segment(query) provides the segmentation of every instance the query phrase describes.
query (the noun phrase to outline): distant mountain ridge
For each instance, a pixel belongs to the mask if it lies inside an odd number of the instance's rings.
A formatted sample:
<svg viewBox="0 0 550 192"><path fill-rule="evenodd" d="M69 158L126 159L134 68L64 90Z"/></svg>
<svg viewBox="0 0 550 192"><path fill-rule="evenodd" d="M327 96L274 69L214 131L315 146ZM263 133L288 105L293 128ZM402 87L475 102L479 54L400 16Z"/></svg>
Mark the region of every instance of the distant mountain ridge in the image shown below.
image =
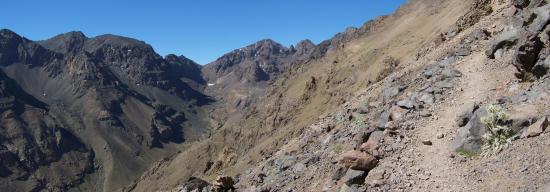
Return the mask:
<svg viewBox="0 0 550 192"><path fill-rule="evenodd" d="M311 41L305 40L289 48L271 40L264 40L226 54L210 64L202 66L185 57L172 54L163 57L154 52L153 48L145 42L111 34L89 37L78 31L68 32L45 40L33 42L7 29L1 29L0 37L1 116L0 132L2 151L16 161L1 161L0 166L0 190L24 189L33 190L50 189L63 191L77 186L87 190L112 190L123 186L135 178L153 162L180 149L184 140L195 140L208 131L209 112L216 99L223 98L233 89L222 89L213 92L207 84L213 82L218 86L238 85L233 88L262 90L268 81L281 74L291 66L307 58L315 46ZM39 129L16 126L6 122L33 123L23 116L43 121L51 121L51 125ZM58 140L57 147L38 148L49 143L40 139L22 139L40 133L44 137ZM38 158L32 158L7 146L16 143L16 148L37 148ZM63 177L55 172L42 172L46 168L79 173L72 177ZM70 163L72 159L64 159L69 154L81 163L76 166L63 167L56 162ZM23 159L30 159L29 164L16 164ZM93 177L93 181L84 182L84 177ZM16 132L23 135L18 137L8 136ZM38 115L37 111L41 111L46 115ZM7 182L17 178L18 182ZM229 80L224 82L219 79Z"/></svg>

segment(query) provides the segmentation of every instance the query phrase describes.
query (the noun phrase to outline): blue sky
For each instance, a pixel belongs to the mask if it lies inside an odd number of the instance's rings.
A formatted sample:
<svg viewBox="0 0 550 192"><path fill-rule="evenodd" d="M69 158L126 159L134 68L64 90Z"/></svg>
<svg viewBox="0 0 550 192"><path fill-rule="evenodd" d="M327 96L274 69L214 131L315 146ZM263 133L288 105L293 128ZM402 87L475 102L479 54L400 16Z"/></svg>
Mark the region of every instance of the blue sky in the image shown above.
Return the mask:
<svg viewBox="0 0 550 192"><path fill-rule="evenodd" d="M348 0L344 1L328 0L183 0L54 0L12 0L2 2L0 16L0 28L8 28L32 40L41 40L69 31L82 31L89 37L108 33L135 38L149 43L161 55L172 53L188 57L201 64L205 64L230 51L264 39L269 38L288 46L306 38L316 43L329 38L349 26L360 26L365 22L377 16L391 13L406 0Z"/></svg>

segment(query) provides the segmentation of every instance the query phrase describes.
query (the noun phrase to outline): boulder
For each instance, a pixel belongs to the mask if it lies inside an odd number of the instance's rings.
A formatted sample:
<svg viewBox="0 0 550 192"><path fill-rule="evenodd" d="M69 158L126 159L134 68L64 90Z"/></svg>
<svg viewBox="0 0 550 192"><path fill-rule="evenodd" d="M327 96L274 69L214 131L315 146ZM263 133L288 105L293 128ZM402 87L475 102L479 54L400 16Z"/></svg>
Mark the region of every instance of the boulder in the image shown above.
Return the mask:
<svg viewBox="0 0 550 192"><path fill-rule="evenodd" d="M369 140L361 145L359 150L365 152L374 156L377 156L378 154L377 149L378 151L379 145L379 138L369 137ZM381 135L382 134L384 133L380 131Z"/></svg>
<svg viewBox="0 0 550 192"><path fill-rule="evenodd" d="M464 107L463 108L457 117L455 121L458 126L461 127L465 126L470 120L470 119L475 111L479 108L479 105L475 103L470 103L472 104L468 104Z"/></svg>
<svg viewBox="0 0 550 192"><path fill-rule="evenodd" d="M419 97L417 98L418 100L419 101L427 105L430 105L434 103L435 102L435 98L433 94L429 93L421 93Z"/></svg>
<svg viewBox="0 0 550 192"><path fill-rule="evenodd" d="M516 28L512 28L503 32L499 35L492 39L490 43L489 42L489 46L486 50L486 54L489 58L494 59L495 59L495 53L497 50L515 45L519 39L520 35L520 31Z"/></svg>
<svg viewBox="0 0 550 192"><path fill-rule="evenodd" d="M528 27L529 31L536 33L541 32L548 24L550 20L550 4L546 4L546 5L534 9L533 14L535 17L535 18Z"/></svg>
<svg viewBox="0 0 550 192"><path fill-rule="evenodd" d="M403 109L403 108L397 106L393 106L390 110L390 119L393 121L398 121L402 119L408 111L407 109Z"/></svg>
<svg viewBox="0 0 550 192"><path fill-rule="evenodd" d="M291 156L287 155L285 156L283 156L275 160L275 166L280 170L285 170L291 167L296 164L297 159L295 156Z"/></svg>
<svg viewBox="0 0 550 192"><path fill-rule="evenodd" d="M378 128L384 129L386 125L391 119L390 112L385 111L383 112L382 112L378 120Z"/></svg>
<svg viewBox="0 0 550 192"><path fill-rule="evenodd" d="M363 184L367 175L367 173L366 171L358 170L348 169L346 173L343 178L343 182L348 185L357 184Z"/></svg>
<svg viewBox="0 0 550 192"><path fill-rule="evenodd" d="M455 51L455 55L458 56L467 56L471 54L471 49L468 47L464 46L459 48Z"/></svg>
<svg viewBox="0 0 550 192"><path fill-rule="evenodd" d="M398 95L400 91L398 86L384 86L383 93L383 97L385 101L386 101Z"/></svg>
<svg viewBox="0 0 550 192"><path fill-rule="evenodd" d="M415 105L414 101L409 98L407 98L398 102L397 103L398 106L405 109L413 109Z"/></svg>
<svg viewBox="0 0 550 192"><path fill-rule="evenodd" d="M459 149L471 151L479 152L483 143L482 137L485 132L485 125L481 122L481 118L487 115L487 111L483 108L479 108L481 109L477 109L469 119L468 123L463 127L460 128L457 135L451 144L451 148L455 150L459 150Z"/></svg>
<svg viewBox="0 0 550 192"><path fill-rule="evenodd" d="M514 56L514 60L513 65L520 71L524 71L531 72L533 67L538 61L538 56L543 47L543 42L541 42L539 37L535 34L526 34L521 40L518 47L516 48Z"/></svg>
<svg viewBox="0 0 550 192"><path fill-rule="evenodd" d="M534 137L539 135L545 131L549 124L548 117L543 117L533 124L529 126L525 132L524 131L524 136L529 137Z"/></svg>
<svg viewBox="0 0 550 192"><path fill-rule="evenodd" d="M354 150L350 151L348 151L342 154L339 158L339 162L345 166L345 167L350 169L357 170L367 171L373 168L378 164L378 160L372 155L360 151Z"/></svg>
<svg viewBox="0 0 550 192"><path fill-rule="evenodd" d="M444 68L446 69L443 69L441 73L443 77L443 78L448 79L446 78L451 78L463 76L461 75L463 74L459 71L454 69L448 68Z"/></svg>

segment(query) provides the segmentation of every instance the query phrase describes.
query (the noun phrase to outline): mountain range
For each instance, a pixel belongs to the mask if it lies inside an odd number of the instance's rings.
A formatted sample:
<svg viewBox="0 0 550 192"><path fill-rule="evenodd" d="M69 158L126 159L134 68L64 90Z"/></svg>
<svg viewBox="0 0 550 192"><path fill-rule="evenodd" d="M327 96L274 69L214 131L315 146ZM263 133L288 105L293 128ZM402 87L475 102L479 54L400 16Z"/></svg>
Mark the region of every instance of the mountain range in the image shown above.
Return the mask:
<svg viewBox="0 0 550 192"><path fill-rule="evenodd" d="M318 44L306 39L288 48L268 38L232 51L205 65L200 65L182 55L160 55L148 44L139 40L110 34L89 37L78 31L61 34L46 40L32 41L8 29L0 29L0 191L363 191L518 191L522 189L529 191L550 189L548 171L543 168L549 164L547 125L550 114L550 58L550 4L543 0L492 1L488 0L411 0L391 15L378 17L357 28L351 27ZM495 117L498 130L491 129L488 117Z"/></svg>

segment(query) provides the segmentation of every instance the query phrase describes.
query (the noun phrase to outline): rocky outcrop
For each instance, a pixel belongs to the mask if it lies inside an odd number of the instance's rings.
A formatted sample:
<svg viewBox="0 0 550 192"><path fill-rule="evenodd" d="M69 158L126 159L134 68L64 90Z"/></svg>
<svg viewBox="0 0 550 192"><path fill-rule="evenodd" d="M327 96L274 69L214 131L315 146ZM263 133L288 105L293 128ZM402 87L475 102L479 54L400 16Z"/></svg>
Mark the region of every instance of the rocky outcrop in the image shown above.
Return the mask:
<svg viewBox="0 0 550 192"><path fill-rule="evenodd" d="M340 163L342 163L345 167L350 169L357 170L367 171L373 168L377 165L378 161L375 157L369 154L358 151L349 151L342 154L339 159Z"/></svg>
<svg viewBox="0 0 550 192"><path fill-rule="evenodd" d="M475 110L469 118L467 124L459 129L458 133L456 137L453 141L451 147L455 150L464 150L469 151L480 152L483 142L482 137L485 132L485 125L481 122L481 118L487 115L486 109L480 108Z"/></svg>
<svg viewBox="0 0 550 192"><path fill-rule="evenodd" d="M0 71L0 160L0 190L4 191L25 190L39 190L44 189L46 182L51 190L66 190L84 182L84 178L94 171L94 152L72 133L65 128L65 124L50 114L46 105L23 91L15 82Z"/></svg>
<svg viewBox="0 0 550 192"><path fill-rule="evenodd" d="M548 26L550 19L550 4L546 4L541 1L533 1L528 4L529 1L514 1L516 7L521 8L521 11L518 11L516 21L505 31L494 38L491 43L486 52L490 59L494 59L496 54L501 48L510 47L514 49L513 56L514 57L513 64L518 70L518 77L527 80L533 75L537 77L541 77L548 73L547 57L548 59L550 51L549 45Z"/></svg>

